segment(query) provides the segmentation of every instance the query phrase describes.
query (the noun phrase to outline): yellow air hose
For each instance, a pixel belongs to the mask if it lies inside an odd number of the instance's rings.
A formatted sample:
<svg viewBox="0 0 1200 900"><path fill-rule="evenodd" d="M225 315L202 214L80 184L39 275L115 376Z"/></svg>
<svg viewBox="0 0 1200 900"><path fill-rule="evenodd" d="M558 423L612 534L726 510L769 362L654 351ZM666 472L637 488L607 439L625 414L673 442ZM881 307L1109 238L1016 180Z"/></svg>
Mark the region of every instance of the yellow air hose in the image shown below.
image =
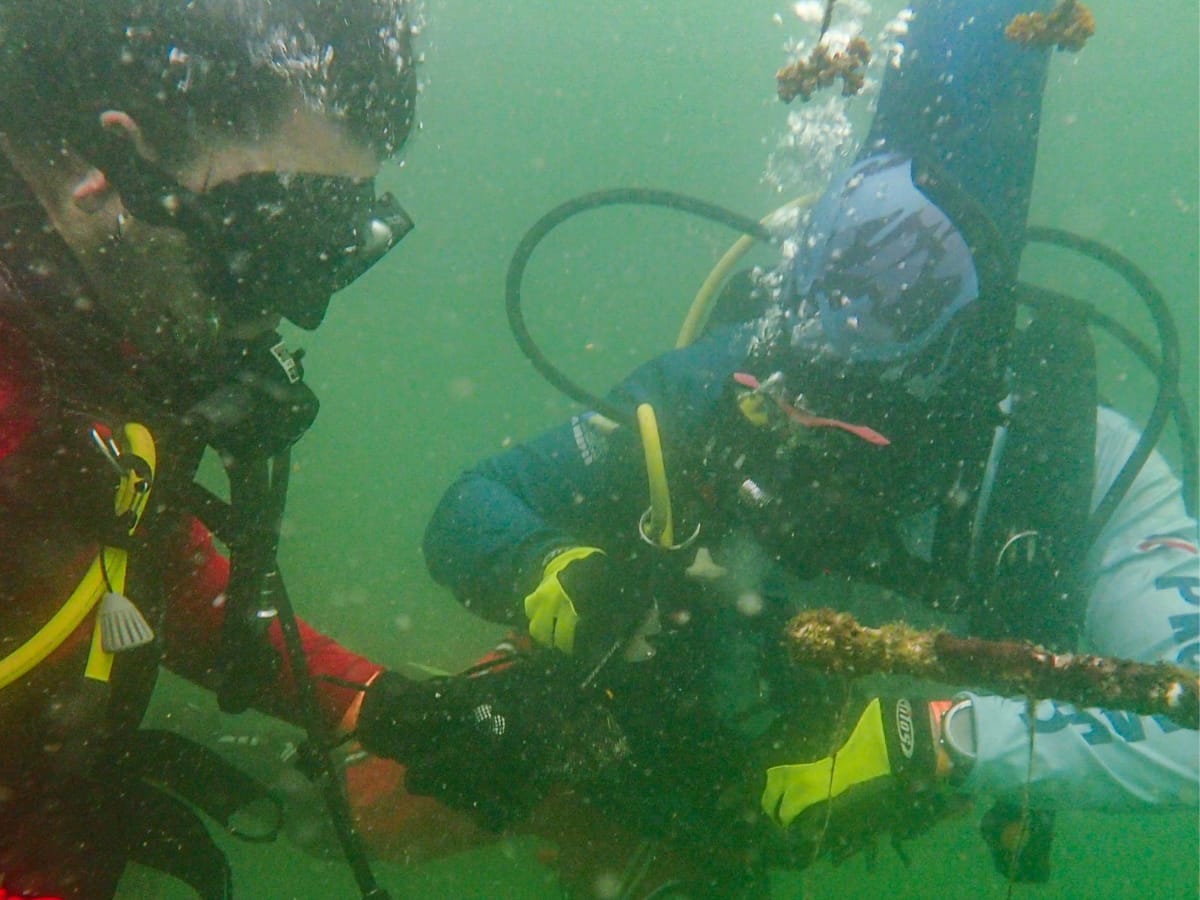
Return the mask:
<svg viewBox="0 0 1200 900"><path fill-rule="evenodd" d="M675 344L676 349L687 347L702 333L714 306L718 291L732 270L755 242L755 237L742 234L727 250L714 266L696 294L685 318ZM811 193L792 200L776 209L760 220L760 224L774 232L794 211L809 208L818 198L818 193Z"/></svg>
<svg viewBox="0 0 1200 900"><path fill-rule="evenodd" d="M59 610L42 628L19 647L0 661L0 689L23 676L43 661L69 638L108 591L123 592L127 567L127 554L124 549L104 546L100 549L80 582ZM114 511L118 517L132 515L130 534L136 529L146 506L156 465L155 446L149 431L139 423L124 425L125 449L117 459L132 457L144 463L146 468L139 472L137 466L126 465L115 495ZM86 677L107 682L112 668L113 654L103 649L97 620L85 673Z"/></svg>

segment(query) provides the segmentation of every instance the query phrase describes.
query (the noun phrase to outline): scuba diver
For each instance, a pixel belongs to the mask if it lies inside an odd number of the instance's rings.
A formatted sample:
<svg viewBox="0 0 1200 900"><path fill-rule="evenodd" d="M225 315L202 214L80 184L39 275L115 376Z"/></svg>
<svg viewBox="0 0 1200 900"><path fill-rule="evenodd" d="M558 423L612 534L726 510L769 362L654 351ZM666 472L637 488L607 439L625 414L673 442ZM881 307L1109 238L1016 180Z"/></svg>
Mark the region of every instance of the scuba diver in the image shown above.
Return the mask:
<svg viewBox="0 0 1200 900"><path fill-rule="evenodd" d="M737 280L755 315L720 315L695 342L642 365L589 411L466 472L446 491L426 531L425 550L431 574L477 615L518 626L544 651L508 654L504 666L428 687L385 674L367 694L359 731L365 745L409 764L410 787L479 813L539 796L558 751L531 743L531 721L570 709L580 693L603 697L627 744L623 765L597 773L568 803L579 817L608 815L641 836L706 859L687 896L766 896L766 868L852 852L880 832L913 837L975 795L996 799L980 825L999 872L1015 881L1046 879L1055 809L1129 810L1197 806L1198 736L1162 718L966 690L919 697L913 688L851 702L839 681L790 667L779 645L782 626L797 609L795 598L769 587L731 600L720 588L748 544L775 570L880 586L929 606L980 639L1023 638L1066 653L1080 650L1195 669L1200 661L1197 525L1177 480L1153 445L1162 425L1145 430L1098 402L1093 352L1084 322L1042 303L1022 311L1016 264L1024 247L1048 54L1005 38L1004 25L1027 4L929 0L914 5L903 65L887 71L873 124L858 159L832 183L791 234L775 271ZM434 754L397 725L420 703L455 725ZM645 500L648 468L652 492L669 485L670 514Z"/></svg>
<svg viewBox="0 0 1200 900"><path fill-rule="evenodd" d="M412 128L416 87L412 12L405 0L246 2L45 2L0 6L0 534L3 586L0 703L0 893L8 897L39 896L93 900L112 896L128 860L176 875L205 898L231 897L230 868L194 809L254 840L273 836L278 812L261 789L203 749L165 731L138 730L160 665L215 691L225 712L255 707L308 729L308 767L323 781L334 822L363 896L380 897L327 751L354 723L360 685L382 669L294 619L275 557L292 447L318 412L299 360L276 331L282 317L310 331L320 325L330 299L393 248L413 224L391 194L376 195L379 165L399 151ZM194 481L204 452L214 450L229 477L228 501Z"/></svg>

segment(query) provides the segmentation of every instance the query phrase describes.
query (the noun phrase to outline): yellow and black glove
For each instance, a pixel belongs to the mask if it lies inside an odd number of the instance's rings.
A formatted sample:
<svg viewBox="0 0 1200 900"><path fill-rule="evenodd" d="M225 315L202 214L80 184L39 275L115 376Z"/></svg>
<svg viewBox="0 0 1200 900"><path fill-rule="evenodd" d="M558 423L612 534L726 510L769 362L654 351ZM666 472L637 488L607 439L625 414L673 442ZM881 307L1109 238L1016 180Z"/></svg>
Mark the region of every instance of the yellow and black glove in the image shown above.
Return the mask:
<svg viewBox="0 0 1200 900"><path fill-rule="evenodd" d="M529 634L538 644L590 659L602 655L617 641L628 636L646 610L637 608L632 587L622 584L609 557L596 547L572 546L553 554L544 565L541 579L536 588L524 598L524 610L529 622Z"/></svg>
<svg viewBox="0 0 1200 900"><path fill-rule="evenodd" d="M828 757L809 763L776 766L768 769L762 800L763 811L778 824L800 832L800 837L820 838L823 848L837 859L855 852L881 832L890 832L894 838L903 839L917 835L945 816L950 806L948 793L935 788L952 770L949 756L941 746L941 718L952 704L948 701L920 701L904 698L872 699L844 745Z"/></svg>

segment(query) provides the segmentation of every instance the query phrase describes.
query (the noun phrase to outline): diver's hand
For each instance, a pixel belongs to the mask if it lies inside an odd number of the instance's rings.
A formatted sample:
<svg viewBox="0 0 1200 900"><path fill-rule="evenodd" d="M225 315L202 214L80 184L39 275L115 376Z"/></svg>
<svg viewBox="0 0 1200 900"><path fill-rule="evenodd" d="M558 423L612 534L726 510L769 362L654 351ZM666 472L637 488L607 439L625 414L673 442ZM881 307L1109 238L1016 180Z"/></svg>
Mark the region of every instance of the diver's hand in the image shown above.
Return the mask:
<svg viewBox="0 0 1200 900"><path fill-rule="evenodd" d="M406 786L411 793L433 796L450 806L473 813L485 827L498 828L527 811L554 784L577 783L594 778L627 753L624 737L614 719L595 698L553 668L558 662L522 659L481 672L417 682L393 672L384 672L367 688L359 716L357 736L367 751L399 761L407 767Z"/></svg>
<svg viewBox="0 0 1200 900"><path fill-rule="evenodd" d="M626 638L647 611L638 604L631 586L622 584L614 565L604 551L594 547L572 546L555 553L545 562L541 579L537 587L524 598L524 610L529 622L529 633L537 643L570 654L577 653L587 661L598 659L617 641Z"/></svg>
<svg viewBox="0 0 1200 900"><path fill-rule="evenodd" d="M889 833L897 840L919 835L958 806L948 792L940 789L952 768L949 757L941 746L941 722L950 702L875 698L869 703L847 741L831 756L809 763L776 766L768 769L761 803L764 812L776 823L795 832L798 839L818 842L823 850L839 860L862 848L880 833Z"/></svg>

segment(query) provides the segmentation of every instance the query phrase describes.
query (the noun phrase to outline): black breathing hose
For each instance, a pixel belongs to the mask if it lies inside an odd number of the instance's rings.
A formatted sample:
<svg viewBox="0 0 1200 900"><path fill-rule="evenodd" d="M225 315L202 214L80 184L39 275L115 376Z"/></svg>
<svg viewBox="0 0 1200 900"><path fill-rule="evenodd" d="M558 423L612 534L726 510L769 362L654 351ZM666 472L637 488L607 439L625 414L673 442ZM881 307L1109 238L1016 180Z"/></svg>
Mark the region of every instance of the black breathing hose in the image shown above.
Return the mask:
<svg viewBox="0 0 1200 900"><path fill-rule="evenodd" d="M517 344L539 373L553 386L568 397L619 423L633 425L633 412L622 409L580 386L547 359L528 331L521 307L521 287L528 262L539 243L560 224L580 213L607 206L618 205L656 206L686 212L721 224L764 241L773 240L769 230L755 220L738 214L715 204L671 191L643 188L616 188L588 193L561 204L544 215L525 233L513 254L507 271L505 296L508 321Z"/></svg>
<svg viewBox="0 0 1200 900"><path fill-rule="evenodd" d="M1049 288L1021 283L1020 301L1034 308L1050 310L1064 310L1109 333L1137 358L1157 378L1161 377L1159 359L1148 345L1130 329L1112 317L1095 309L1086 301ZM1171 414L1175 424L1182 459L1180 469L1185 509L1190 516L1196 516L1198 484L1197 464L1200 459L1200 448L1191 414L1177 389L1171 399Z"/></svg>
<svg viewBox="0 0 1200 900"><path fill-rule="evenodd" d="M1179 366L1179 337L1173 318L1163 295L1144 272L1128 258L1100 242L1058 228L1034 227L1027 230L1028 240L1061 247L1091 258L1106 266L1125 281L1138 295L1146 306L1158 333L1162 356L1150 368L1157 376L1159 387L1153 406L1137 443L1085 526L1083 546L1090 547L1098 537L1134 481L1161 436L1168 418L1182 402L1178 394ZM1183 459L1183 470L1192 469L1184 478L1185 503L1194 515L1195 457ZM1180 428L1182 444L1195 441ZM1182 422L1177 413L1176 422Z"/></svg>

